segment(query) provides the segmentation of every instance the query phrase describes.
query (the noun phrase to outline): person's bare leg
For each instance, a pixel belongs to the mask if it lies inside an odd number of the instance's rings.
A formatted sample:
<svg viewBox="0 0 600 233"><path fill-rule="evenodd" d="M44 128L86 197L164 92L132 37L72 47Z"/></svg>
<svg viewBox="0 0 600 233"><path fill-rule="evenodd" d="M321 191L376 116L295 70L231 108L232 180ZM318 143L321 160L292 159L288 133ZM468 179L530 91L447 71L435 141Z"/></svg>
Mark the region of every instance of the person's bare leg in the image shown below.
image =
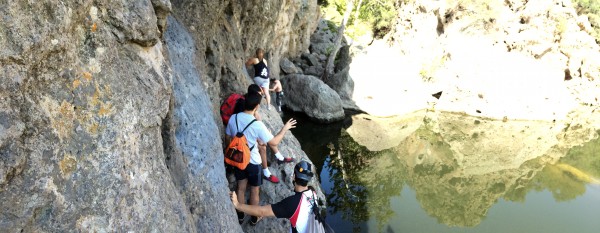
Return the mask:
<svg viewBox="0 0 600 233"><path fill-rule="evenodd" d="M258 141L259 149L259 153L261 157L262 163L262 175L269 181L275 183L279 183L279 178L272 174L271 173L268 167L267 156L267 149L266 144L261 142L262 141Z"/></svg>
<svg viewBox="0 0 600 233"><path fill-rule="evenodd" d="M266 153L267 155L266 146L264 143L260 143L259 141L258 145L259 153L261 157L262 163L262 168L264 169L268 168L267 164Z"/></svg>
<svg viewBox="0 0 600 233"><path fill-rule="evenodd" d="M261 87L262 90L264 95L265 95L267 102L267 109L271 108L270 107L271 101L270 103L271 98L269 93L269 89L264 87Z"/></svg>
<svg viewBox="0 0 600 233"><path fill-rule="evenodd" d="M250 189L250 205L254 205L258 206L259 204L259 190L260 186L251 186ZM261 216L255 216L258 217L257 222L259 221ZM253 224L252 221L255 221L251 219L251 224Z"/></svg>
<svg viewBox="0 0 600 233"><path fill-rule="evenodd" d="M258 205L259 203L259 192L260 186L251 186L250 189L250 205Z"/></svg>
<svg viewBox="0 0 600 233"><path fill-rule="evenodd" d="M237 183L237 188L236 192L238 200L239 203L244 204L246 203L245 194L246 189L247 185L248 179L244 179L242 180L238 180Z"/></svg>

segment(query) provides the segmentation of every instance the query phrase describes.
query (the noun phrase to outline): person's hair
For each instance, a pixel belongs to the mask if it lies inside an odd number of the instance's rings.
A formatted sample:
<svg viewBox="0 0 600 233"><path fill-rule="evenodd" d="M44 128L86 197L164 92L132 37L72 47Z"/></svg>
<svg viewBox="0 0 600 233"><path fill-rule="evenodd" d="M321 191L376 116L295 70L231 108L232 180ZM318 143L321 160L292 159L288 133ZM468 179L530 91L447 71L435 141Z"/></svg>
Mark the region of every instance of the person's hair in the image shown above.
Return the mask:
<svg viewBox="0 0 600 233"><path fill-rule="evenodd" d="M245 111L249 111L255 109L260 103L262 99L262 96L259 94L255 92L251 92L247 93L245 98L244 109Z"/></svg>
<svg viewBox="0 0 600 233"><path fill-rule="evenodd" d="M261 88L256 84L252 84L248 86L247 93L258 93L262 92Z"/></svg>
<svg viewBox="0 0 600 233"><path fill-rule="evenodd" d="M262 48L257 48L256 50L256 54L255 54L257 58L261 59L264 58L264 51ZM259 54L262 54L263 56L261 57L260 58Z"/></svg>
<svg viewBox="0 0 600 233"><path fill-rule="evenodd" d="M297 185L302 186L307 186L308 184L308 180L300 179L296 177L294 180Z"/></svg>

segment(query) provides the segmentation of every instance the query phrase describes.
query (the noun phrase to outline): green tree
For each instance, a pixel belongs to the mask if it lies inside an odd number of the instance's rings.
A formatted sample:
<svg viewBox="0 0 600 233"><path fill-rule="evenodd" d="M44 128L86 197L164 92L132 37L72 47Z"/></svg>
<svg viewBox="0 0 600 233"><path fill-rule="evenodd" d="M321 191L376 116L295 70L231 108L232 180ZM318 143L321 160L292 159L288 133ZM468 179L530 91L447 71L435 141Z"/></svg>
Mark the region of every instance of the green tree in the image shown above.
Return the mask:
<svg viewBox="0 0 600 233"><path fill-rule="evenodd" d="M572 2L577 4L577 8L578 14L582 15L587 15L591 25L594 29L594 32L591 34L596 38L596 42L600 44L600 1L596 0L575 0Z"/></svg>
<svg viewBox="0 0 600 233"><path fill-rule="evenodd" d="M327 1L323 1L324 10L329 20L331 20L339 24L341 24L343 14L350 9L350 11L355 13L348 18L347 32L346 35L356 39L356 38L364 35L367 31L371 31L376 38L380 38L390 31L399 13L398 9L402 3L410 0L368 0L350 1L350 3L345 0L329 0ZM348 7L349 3L352 6Z"/></svg>

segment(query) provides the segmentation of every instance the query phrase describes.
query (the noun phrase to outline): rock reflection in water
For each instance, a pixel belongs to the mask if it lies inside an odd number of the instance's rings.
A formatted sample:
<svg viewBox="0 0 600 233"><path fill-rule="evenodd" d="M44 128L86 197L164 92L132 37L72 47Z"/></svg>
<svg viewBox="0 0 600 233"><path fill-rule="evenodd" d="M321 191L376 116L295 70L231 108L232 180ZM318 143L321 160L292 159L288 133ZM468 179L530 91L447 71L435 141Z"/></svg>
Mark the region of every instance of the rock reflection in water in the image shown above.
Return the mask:
<svg viewBox="0 0 600 233"><path fill-rule="evenodd" d="M373 116L358 115L353 117L352 126L342 131L338 146L331 157L329 176L334 183L332 192L328 196L331 210L343 213L343 218L355 223L375 219L380 232L385 229L396 210L391 209L390 198L399 197L405 184L415 190L418 201L427 214L448 226L472 227L480 224L486 216L489 209L500 199L518 202L523 202L527 193L531 191L550 190L557 201L571 200L585 192L586 184L599 183L600 171L600 141L597 130L590 132L580 127L569 131L568 125L537 121L508 121L485 119L450 113L439 114L434 118L419 118L420 112L401 119L387 119L380 121ZM574 137L579 137L578 143L588 142L581 146L562 140ZM383 132L379 138L371 135L378 132Z"/></svg>

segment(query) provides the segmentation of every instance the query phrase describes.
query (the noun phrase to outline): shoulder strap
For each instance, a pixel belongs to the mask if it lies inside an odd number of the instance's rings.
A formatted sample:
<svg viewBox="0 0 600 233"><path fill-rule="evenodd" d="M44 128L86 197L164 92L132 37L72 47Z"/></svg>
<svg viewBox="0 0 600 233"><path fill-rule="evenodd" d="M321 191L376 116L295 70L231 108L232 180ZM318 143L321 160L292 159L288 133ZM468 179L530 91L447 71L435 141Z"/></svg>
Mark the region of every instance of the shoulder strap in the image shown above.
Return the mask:
<svg viewBox="0 0 600 233"><path fill-rule="evenodd" d="M308 190L305 190L301 192L303 196L304 196L310 201L312 198L313 202L311 202L311 205L316 205L318 206L315 199L316 199L316 195L315 192L310 189L306 189ZM313 194L309 196L310 195L308 195L304 193L308 191L312 191L309 193Z"/></svg>
<svg viewBox="0 0 600 233"><path fill-rule="evenodd" d="M254 119L240 132L243 133L244 133L247 128L253 123L257 120L255 119Z"/></svg>
<svg viewBox="0 0 600 233"><path fill-rule="evenodd" d="M238 117L239 112L238 114L237 112L237 114L235 114L236 126L236 128L239 133L243 133L244 133L247 128L253 123L256 121L258 120L254 119L247 125L246 126L241 132L239 130L239 126L237 121Z"/></svg>
<svg viewBox="0 0 600 233"><path fill-rule="evenodd" d="M236 114L235 115L236 128L239 133L239 126L237 121L238 117L238 114L240 113Z"/></svg>

